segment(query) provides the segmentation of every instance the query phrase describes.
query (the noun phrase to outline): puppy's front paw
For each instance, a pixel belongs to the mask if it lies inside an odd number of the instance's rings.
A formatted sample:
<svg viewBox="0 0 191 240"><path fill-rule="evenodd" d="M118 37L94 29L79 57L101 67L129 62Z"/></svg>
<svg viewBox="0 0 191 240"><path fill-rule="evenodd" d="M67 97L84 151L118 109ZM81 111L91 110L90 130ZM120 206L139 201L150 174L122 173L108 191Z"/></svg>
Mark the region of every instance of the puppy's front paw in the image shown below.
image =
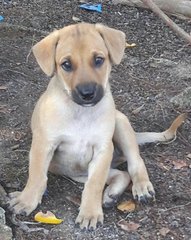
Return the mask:
<svg viewBox="0 0 191 240"><path fill-rule="evenodd" d="M79 223L80 228L83 230L87 230L87 229L91 230L95 230L98 224L103 224L103 213L102 208L99 209L98 207L96 210L96 208L92 206L90 210L90 208L81 208L79 213L78 215L75 223L78 225Z"/></svg>
<svg viewBox="0 0 191 240"><path fill-rule="evenodd" d="M22 192L18 192L18 191L9 194L10 200L8 203L9 205L9 209L15 213L18 214L22 214L29 215L37 206L39 202L38 198L35 198L35 196L24 191Z"/></svg>
<svg viewBox="0 0 191 240"><path fill-rule="evenodd" d="M138 181L133 183L132 190L133 195L134 199L139 201L140 202L144 204L148 203L151 200L155 200L155 192L152 184L149 180L145 181L147 180L143 181Z"/></svg>

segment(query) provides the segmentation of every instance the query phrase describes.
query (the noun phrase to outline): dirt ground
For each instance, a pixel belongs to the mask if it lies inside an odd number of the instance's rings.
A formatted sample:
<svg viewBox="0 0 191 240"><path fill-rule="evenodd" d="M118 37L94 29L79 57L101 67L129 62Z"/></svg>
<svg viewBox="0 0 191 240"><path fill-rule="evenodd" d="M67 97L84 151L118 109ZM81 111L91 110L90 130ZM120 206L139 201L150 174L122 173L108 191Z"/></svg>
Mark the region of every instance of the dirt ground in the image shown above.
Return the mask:
<svg viewBox="0 0 191 240"><path fill-rule="evenodd" d="M103 13L89 12L79 8L79 1L56 1L44 0L38 1L16 0L12 1L0 0L0 14L4 16L4 24L0 23L0 123L0 182L8 193L10 192L23 189L27 179L28 169L28 157L31 141L30 119L35 103L48 84L49 79L44 75L35 61L33 56L29 54L31 46L46 35L43 31L47 32L74 23L72 16L78 17L82 21L93 23L100 22L121 30L125 32L130 43L136 43L136 47L126 50L125 56L121 64L113 69L111 77L111 87L117 107L129 117L136 131L160 131L168 127L171 122L179 113L186 112L190 113L190 109L182 107L176 107L170 102L171 98L191 85L191 48L179 38L155 16L152 12L122 5L112 5L111 1L102 1ZM180 239L191 240L191 170L190 166L191 162L187 155L191 153L191 118L189 114L187 119L178 132L176 141L170 144L151 144L141 147L141 153L146 163L150 177L156 191L156 203L146 206L138 205L136 210L131 213L123 213L114 208L104 211L105 216L104 225L93 232L82 232L73 225L78 212L78 206L71 201L69 197L73 199L81 194L83 186L66 178L49 174L48 189L41 205L29 217L17 217L23 221L32 221L35 213L40 210L48 210L53 212L65 221L60 225L47 226L42 224L37 226L29 225L30 228L36 228L33 232L25 231L20 227L14 225L11 213L6 209L7 224L13 228L14 239L18 240L23 239L29 240L38 239L89 239L126 239L130 240L147 239L153 240L158 239ZM122 219L140 225L138 229L133 231L124 231L116 224ZM173 20L190 33L191 29L190 22L173 18ZM131 192L127 190L119 201L132 199ZM142 108L135 115L134 110L142 105ZM36 227L41 227L45 230L37 231Z"/></svg>

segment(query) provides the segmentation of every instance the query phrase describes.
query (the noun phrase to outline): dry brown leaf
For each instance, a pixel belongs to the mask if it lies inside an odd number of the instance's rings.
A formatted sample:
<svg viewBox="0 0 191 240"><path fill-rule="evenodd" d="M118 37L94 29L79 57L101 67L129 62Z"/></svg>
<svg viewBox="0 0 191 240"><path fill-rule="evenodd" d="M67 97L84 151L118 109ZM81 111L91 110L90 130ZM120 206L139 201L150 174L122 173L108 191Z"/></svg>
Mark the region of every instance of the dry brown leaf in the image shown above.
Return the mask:
<svg viewBox="0 0 191 240"><path fill-rule="evenodd" d="M8 88L5 86L0 86L0 90L6 90Z"/></svg>
<svg viewBox="0 0 191 240"><path fill-rule="evenodd" d="M128 222L124 220L120 220L117 224L121 229L129 232L135 232L140 226L141 225L133 222Z"/></svg>
<svg viewBox="0 0 191 240"><path fill-rule="evenodd" d="M183 160L175 160L177 161L173 161L174 169L178 170L184 168L184 167L188 167L188 164Z"/></svg>
<svg viewBox="0 0 191 240"><path fill-rule="evenodd" d="M118 210L125 212L133 212L135 210L136 206L134 201L132 200L128 200L130 201L125 201L120 203L117 207Z"/></svg>
<svg viewBox="0 0 191 240"><path fill-rule="evenodd" d="M8 112L8 108L7 110L6 105L0 105L0 113L7 113Z"/></svg>
<svg viewBox="0 0 191 240"><path fill-rule="evenodd" d="M164 227L160 229L159 232L161 235L165 237L170 231L170 230L171 229Z"/></svg>

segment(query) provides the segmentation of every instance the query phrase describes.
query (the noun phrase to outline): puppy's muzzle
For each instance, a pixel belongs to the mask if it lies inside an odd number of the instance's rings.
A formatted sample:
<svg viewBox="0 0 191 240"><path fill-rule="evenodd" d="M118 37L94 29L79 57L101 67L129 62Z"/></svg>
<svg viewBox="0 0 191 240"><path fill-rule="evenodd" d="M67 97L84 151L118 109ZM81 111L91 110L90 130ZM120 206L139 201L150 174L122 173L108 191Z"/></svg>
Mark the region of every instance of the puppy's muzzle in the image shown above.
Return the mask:
<svg viewBox="0 0 191 240"><path fill-rule="evenodd" d="M102 86L97 84L97 83L92 82L90 83L85 83L77 85L75 89L72 91L72 95L74 102L75 102L80 105L85 106L93 106L97 104L102 98L104 94L103 88Z"/></svg>

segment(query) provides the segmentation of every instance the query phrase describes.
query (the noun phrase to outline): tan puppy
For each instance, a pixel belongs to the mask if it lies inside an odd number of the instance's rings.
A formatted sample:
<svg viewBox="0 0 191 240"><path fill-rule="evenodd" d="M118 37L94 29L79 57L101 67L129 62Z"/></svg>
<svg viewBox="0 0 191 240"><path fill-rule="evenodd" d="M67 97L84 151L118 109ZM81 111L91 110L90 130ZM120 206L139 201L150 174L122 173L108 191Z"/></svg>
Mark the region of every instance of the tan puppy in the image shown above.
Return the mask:
<svg viewBox="0 0 191 240"><path fill-rule="evenodd" d="M47 185L47 170L57 174L65 175L77 181L85 183L79 214L76 221L83 228L91 228L95 229L98 222L103 222L102 201L105 206L109 206L115 203L117 197L123 193L131 180L133 184L132 189L134 197L140 201L145 201L149 198L154 197L154 189L149 179L145 165L139 153L138 143L157 141L165 141L174 137L177 128L180 124L182 117L175 121L170 129L162 133L147 133L135 134L126 116L115 109L115 105L112 97L108 80L112 64L120 64L125 48L125 33L98 24L92 25L83 23L66 27L52 33L38 43L33 48L33 52L41 68L47 75L52 77L47 89L36 105L32 118L32 128L33 136L30 154L29 177L26 186L22 192L15 192L11 194L10 206L17 214L24 212L29 215L41 201L42 197ZM111 167L119 164L122 160L127 161L128 171L120 171ZM106 183L108 185L103 194L103 190Z"/></svg>

